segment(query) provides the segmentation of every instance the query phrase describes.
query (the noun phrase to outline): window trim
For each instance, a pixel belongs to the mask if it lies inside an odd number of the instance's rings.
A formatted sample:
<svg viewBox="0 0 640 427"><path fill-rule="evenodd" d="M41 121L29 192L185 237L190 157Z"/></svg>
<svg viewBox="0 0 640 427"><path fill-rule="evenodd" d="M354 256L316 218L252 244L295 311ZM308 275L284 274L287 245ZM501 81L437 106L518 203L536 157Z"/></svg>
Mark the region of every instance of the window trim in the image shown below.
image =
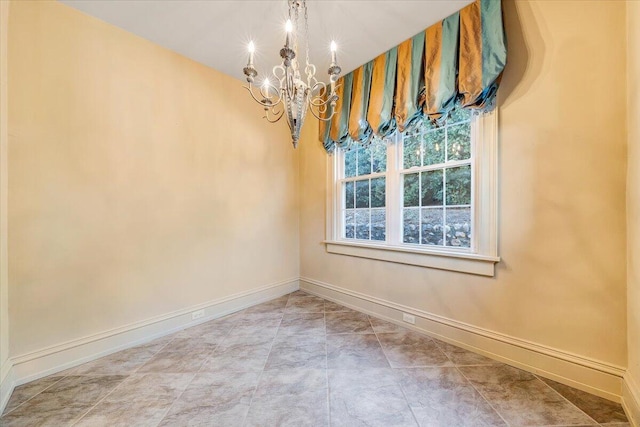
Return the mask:
<svg viewBox="0 0 640 427"><path fill-rule="evenodd" d="M341 213L339 202L336 198L341 195L338 160L340 156L335 153L327 156L326 211L326 234L324 242L327 252L331 253L379 260L398 263L493 277L495 273L495 264L500 261L498 253L498 121L496 110L477 117L472 126L474 172L472 193L474 208L472 213L474 236L472 248L465 250L429 246L395 245L384 242L362 241L341 238L339 217ZM387 187L399 189L398 174L387 174ZM387 164L398 161L395 154L402 150L388 150ZM387 214L387 242L391 228L389 223L392 213ZM389 191L387 191L387 210L389 206Z"/></svg>

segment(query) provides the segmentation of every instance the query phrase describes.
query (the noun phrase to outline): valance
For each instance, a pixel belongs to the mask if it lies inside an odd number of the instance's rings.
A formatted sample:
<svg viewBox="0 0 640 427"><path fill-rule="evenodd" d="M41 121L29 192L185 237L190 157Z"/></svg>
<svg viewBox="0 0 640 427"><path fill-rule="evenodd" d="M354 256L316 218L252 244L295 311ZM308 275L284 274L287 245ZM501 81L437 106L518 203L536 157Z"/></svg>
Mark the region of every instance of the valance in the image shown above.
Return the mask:
<svg viewBox="0 0 640 427"><path fill-rule="evenodd" d="M506 44L502 17L501 0L477 0L471 4L342 77L338 81L336 113L329 122L320 122L320 137L327 151L354 142L368 142L372 136L385 137L397 130L403 131L410 128L424 117L441 124L456 105L482 113L494 108L495 98L506 62Z"/></svg>

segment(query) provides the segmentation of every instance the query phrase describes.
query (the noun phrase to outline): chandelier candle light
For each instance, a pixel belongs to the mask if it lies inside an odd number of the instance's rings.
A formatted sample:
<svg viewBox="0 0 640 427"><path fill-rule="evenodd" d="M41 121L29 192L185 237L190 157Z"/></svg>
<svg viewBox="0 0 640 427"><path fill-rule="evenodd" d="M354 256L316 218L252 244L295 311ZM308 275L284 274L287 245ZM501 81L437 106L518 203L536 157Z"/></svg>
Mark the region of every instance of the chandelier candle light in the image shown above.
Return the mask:
<svg viewBox="0 0 640 427"><path fill-rule="evenodd" d="M308 18L306 0L288 0L289 10L289 18L286 23L286 35L284 47L280 50L281 64L273 67L272 73L278 83L278 87L271 83L268 78L264 79L258 90L253 84L258 73L254 65L255 46L252 40L248 45L249 57L247 65L243 70L248 83L245 87L256 102L263 106L265 113L264 118L273 123L279 121L285 114L291 133L293 147L297 147L302 126L308 109L319 120L328 121L334 116L336 103L338 99L336 92L336 82L341 69L337 64L336 54L337 48L335 41L331 41L331 64L328 70L330 81L330 88L323 82L318 81L315 76L316 68L309 60L309 45ZM304 44L306 57L303 71L307 81L303 80L298 60L298 19L301 9L304 13L304 25L305 31Z"/></svg>

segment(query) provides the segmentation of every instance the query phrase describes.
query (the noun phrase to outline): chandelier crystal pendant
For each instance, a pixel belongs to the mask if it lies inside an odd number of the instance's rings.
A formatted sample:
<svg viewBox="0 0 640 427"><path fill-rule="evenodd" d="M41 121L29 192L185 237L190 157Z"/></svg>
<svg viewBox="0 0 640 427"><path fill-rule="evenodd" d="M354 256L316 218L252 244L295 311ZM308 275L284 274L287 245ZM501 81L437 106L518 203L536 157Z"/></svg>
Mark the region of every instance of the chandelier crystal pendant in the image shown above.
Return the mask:
<svg viewBox="0 0 640 427"><path fill-rule="evenodd" d="M330 86L316 79L316 68L309 60L309 47L308 16L306 0L288 0L289 12L289 18L286 24L286 35L284 47L280 50L281 64L273 67L272 73L277 85L270 82L269 78L265 78L258 89L253 85L258 73L254 65L254 57L255 47L252 41L248 44L249 56L247 65L243 70L248 83L245 87L256 102L263 106L265 113L264 117L271 123L275 123L285 116L291 132L293 147L297 147L301 130L308 110L319 120L328 121L336 114L335 108L338 97L336 93L336 82L341 70L337 63L336 56L337 45L331 41L331 64L328 70L330 81ZM298 49L298 25L299 17L301 10L303 14L305 34L304 38L305 58L304 69L300 68Z"/></svg>

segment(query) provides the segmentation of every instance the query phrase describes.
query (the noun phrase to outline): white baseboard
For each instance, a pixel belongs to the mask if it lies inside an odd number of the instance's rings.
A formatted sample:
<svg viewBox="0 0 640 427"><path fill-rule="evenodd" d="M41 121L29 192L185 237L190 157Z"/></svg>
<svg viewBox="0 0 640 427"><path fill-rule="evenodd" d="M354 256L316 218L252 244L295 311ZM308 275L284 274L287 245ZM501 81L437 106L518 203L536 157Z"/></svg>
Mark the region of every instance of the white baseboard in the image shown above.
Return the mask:
<svg viewBox="0 0 640 427"><path fill-rule="evenodd" d="M488 330L382 299L374 297L309 278L300 277L300 288L308 292L417 331L519 368L616 402L621 402L622 378L625 372L624 368L603 362ZM402 322L402 312L414 315L417 323L413 325Z"/></svg>
<svg viewBox="0 0 640 427"><path fill-rule="evenodd" d="M627 372L624 377L622 393L622 405L628 417L632 427L640 427L640 387L627 370Z"/></svg>
<svg viewBox="0 0 640 427"><path fill-rule="evenodd" d="M300 288L308 292L432 336L483 355L614 401L621 401L633 427L640 427L640 389L624 368L484 329L385 300L349 290L308 278L300 278L279 282L124 326L43 349L9 359L0 372L0 414L4 409L13 390L17 386L107 355L243 309L294 291ZM416 316L416 325L410 325L402 322L402 312ZM191 312L204 309L206 316L196 321L191 321Z"/></svg>
<svg viewBox="0 0 640 427"><path fill-rule="evenodd" d="M0 413L1 415L13 391L14 387L14 374L12 362L9 358L2 366L0 373Z"/></svg>
<svg viewBox="0 0 640 427"><path fill-rule="evenodd" d="M11 368L5 380L1 382L0 407L1 414L14 387L73 367L118 351L126 349L178 331L243 309L281 296L299 289L299 283L297 278L264 286L244 292L232 295L138 322L63 343L26 354L10 358ZM191 313L198 310L204 310L205 316L195 321L191 320Z"/></svg>

